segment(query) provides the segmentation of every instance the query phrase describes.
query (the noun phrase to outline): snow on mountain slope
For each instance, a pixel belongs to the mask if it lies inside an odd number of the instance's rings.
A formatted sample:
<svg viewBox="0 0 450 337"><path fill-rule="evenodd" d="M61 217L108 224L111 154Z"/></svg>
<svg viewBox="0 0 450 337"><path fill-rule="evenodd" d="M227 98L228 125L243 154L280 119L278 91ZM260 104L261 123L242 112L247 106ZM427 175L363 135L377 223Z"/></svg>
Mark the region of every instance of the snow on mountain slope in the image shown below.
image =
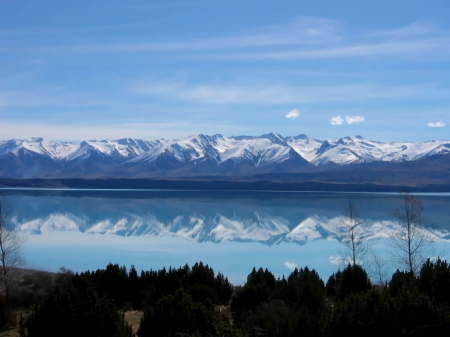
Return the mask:
<svg viewBox="0 0 450 337"><path fill-rule="evenodd" d="M233 160L236 164L245 159L257 162L256 166L259 166L282 162L290 158L290 148L285 142L281 136L273 134L266 135L262 137L257 137L249 139L242 139L238 140L221 135L207 136L201 134L181 139L177 139L168 142L162 146L156 147L131 160L127 163L150 162L156 161L158 157L164 154L170 155L181 162L186 163L203 159L212 159L217 165L228 160Z"/></svg>
<svg viewBox="0 0 450 337"><path fill-rule="evenodd" d="M354 138L346 137L335 140L329 140L322 143L315 151L311 149L307 157L312 163L318 166L333 163L343 165L377 161L390 161L397 162L417 160L423 157L435 154L445 154L450 153L450 141L432 141L420 143L402 142L380 142L367 140L360 136ZM302 143L302 141L296 143Z"/></svg>
<svg viewBox="0 0 450 337"><path fill-rule="evenodd" d="M120 161L124 161L128 159L133 158L152 149L162 146L165 142L164 140L160 141L159 140L153 141L139 139L135 140L136 139L125 138L127 139L113 140L104 140L98 141L94 140L81 142L78 149L64 158L67 161L81 161L90 157L93 152L104 156L105 157L111 157Z"/></svg>
<svg viewBox="0 0 450 337"><path fill-rule="evenodd" d="M194 242L213 242L217 243L229 241L246 242L259 242L265 244L274 245L284 242L290 242L302 244L318 240L333 240L340 241L346 236L346 230L342 225L343 216L330 217L315 215L306 218L296 225L281 216L273 216L256 212L248 218L230 217L217 213L211 217L204 217L200 215L174 214L168 219L163 220L150 213L145 216L133 213L128 213L114 219L106 217L90 222L84 216L80 217L71 213L55 212L42 217L31 219L13 216L11 220L21 231L32 234L42 234L59 231L78 231L90 234L111 234L125 236L144 236L175 237ZM385 239L390 237L401 229L401 225L390 220L375 220L367 219L368 233L365 239L370 240ZM450 242L450 232L445 229L430 229L425 230L432 240L439 242Z"/></svg>
<svg viewBox="0 0 450 337"><path fill-rule="evenodd" d="M381 142L364 139L360 136L323 141L311 138L303 134L295 137L283 137L273 132L260 136L246 136L228 137L218 134L211 136L200 134L172 140L155 140L127 138L115 140L91 140L78 143L60 143L38 138L0 141L0 159L4 165L3 175L31 177L45 174L49 176L56 170L61 170L59 174L71 174L71 172L86 172L81 169L77 171L77 166L86 161L88 170L101 174L118 167L123 172L145 170L170 170L182 168L190 164L196 165L195 173L211 173L215 165L221 166L221 173L226 174L234 171L233 162L235 167L243 163L237 170L242 169L250 174L252 166L256 172L261 169L295 172L302 169L302 158L317 166L330 164L341 165L348 165L378 161L393 162L413 161L430 156L450 154L450 141L406 142ZM204 167L196 164L209 163Z"/></svg>
<svg viewBox="0 0 450 337"><path fill-rule="evenodd" d="M290 158L290 148L281 136L273 133L272 134L264 135L260 137L250 138L238 140L233 140L228 150L223 153L219 162L223 162L227 160L232 160L237 163L244 159L257 160L256 166L262 166L276 163L280 163Z"/></svg>
<svg viewBox="0 0 450 337"><path fill-rule="evenodd" d="M169 155L181 162L186 163L190 161L200 160L207 157L212 159L217 162L221 153L223 153L233 146L234 141L221 135L207 136L200 134L194 136L162 142L145 152L135 158L132 159L127 163L152 162L156 161L163 153Z"/></svg>
<svg viewBox="0 0 450 337"><path fill-rule="evenodd" d="M0 142L0 156L9 154L13 154L18 155L19 151L22 149L27 152L40 155L57 160L60 160L66 157L72 153L78 148L77 144L62 142L64 143L58 143L51 141L46 140L42 138L32 138L25 140L11 140Z"/></svg>
<svg viewBox="0 0 450 337"><path fill-rule="evenodd" d="M295 150L299 154L308 161L311 162L318 156L316 152L324 142L319 140L313 139L303 134L295 137L286 137L287 144Z"/></svg>

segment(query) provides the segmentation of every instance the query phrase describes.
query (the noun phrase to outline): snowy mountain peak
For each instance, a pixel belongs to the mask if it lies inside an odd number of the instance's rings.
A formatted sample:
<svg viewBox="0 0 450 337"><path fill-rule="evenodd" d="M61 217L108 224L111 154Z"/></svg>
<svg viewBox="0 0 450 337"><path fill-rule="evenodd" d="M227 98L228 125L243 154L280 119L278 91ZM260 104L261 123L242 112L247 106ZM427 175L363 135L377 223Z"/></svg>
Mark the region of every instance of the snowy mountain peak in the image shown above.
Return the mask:
<svg viewBox="0 0 450 337"><path fill-rule="evenodd" d="M286 142L284 138L280 135L272 132L273 133L265 134L259 137L260 138L264 138L269 139L272 143L280 145L286 145Z"/></svg>
<svg viewBox="0 0 450 337"><path fill-rule="evenodd" d="M125 138L114 140L87 140L79 143L55 142L37 137L24 140L14 139L0 142L0 176L7 177L24 175L29 176L33 174L33 163L40 158L45 159L39 172L45 172L45 165L51 163L51 169L59 172L86 172L100 175L104 172L120 171L126 174L154 173L165 176L166 172L177 170L178 174L240 174L274 172L303 172L314 167L330 164L337 165L349 165L372 162L397 162L412 161L432 156L439 156L450 154L450 141L404 142L379 142L366 139L359 135L352 137L345 137L323 141L312 138L304 134L292 137L284 137L275 133L269 133L261 136L237 136L229 137L219 134L211 136L202 134L171 140L164 139L156 140ZM51 175L53 171L49 171L46 176Z"/></svg>

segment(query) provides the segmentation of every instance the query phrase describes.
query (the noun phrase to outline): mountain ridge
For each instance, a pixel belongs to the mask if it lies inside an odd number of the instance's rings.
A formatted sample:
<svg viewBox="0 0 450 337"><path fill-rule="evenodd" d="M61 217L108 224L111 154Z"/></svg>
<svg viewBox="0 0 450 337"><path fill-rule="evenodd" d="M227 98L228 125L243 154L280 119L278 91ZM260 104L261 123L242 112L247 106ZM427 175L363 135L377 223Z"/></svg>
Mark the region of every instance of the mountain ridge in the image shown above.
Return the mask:
<svg viewBox="0 0 450 337"><path fill-rule="evenodd" d="M353 169L360 170L364 165L372 171L374 166L389 167L384 163L407 163L416 162L420 164L431 158L447 157L450 153L450 141L402 142L381 142L366 139L359 135L352 137L348 136L329 140L319 140L303 134L296 136L283 137L275 132L258 136L227 136L216 134L212 136L201 134L171 140L163 139L155 140L131 138L95 140L84 140L79 143L63 142L56 142L42 138L32 138L25 140L15 139L0 141L0 178L102 178L125 177L139 178L152 177L166 177L225 176L275 174L348 170ZM449 160L434 161L434 162L447 167Z"/></svg>

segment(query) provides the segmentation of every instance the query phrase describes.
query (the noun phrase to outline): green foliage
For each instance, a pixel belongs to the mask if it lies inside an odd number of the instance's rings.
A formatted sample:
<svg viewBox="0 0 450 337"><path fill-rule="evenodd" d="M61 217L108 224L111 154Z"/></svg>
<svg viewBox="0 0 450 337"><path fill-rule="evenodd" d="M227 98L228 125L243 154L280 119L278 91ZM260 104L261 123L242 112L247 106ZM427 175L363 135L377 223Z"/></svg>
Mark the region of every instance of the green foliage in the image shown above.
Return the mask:
<svg viewBox="0 0 450 337"><path fill-rule="evenodd" d="M33 313L20 323L20 336L131 336L130 328L124 321L123 315L118 312L116 304L122 307L145 308L137 336L256 336L261 335L273 337L310 336L328 337L341 334L347 336L365 336L394 335L423 336L442 335L450 330L450 268L447 262L439 260L434 262L428 261L422 265L419 276L397 270L393 275L388 288L381 290L372 289L367 273L358 265L351 265L330 275L326 287L315 270L307 267L294 270L289 276L276 279L268 269L253 269L247 278L246 284L232 298L231 309L235 324L230 324L228 317L219 313L218 304L228 304L232 291L232 286L222 274L215 275L213 269L201 263L190 266L137 273L133 266L129 269L110 264L104 269L72 276L65 281L65 287L56 289L43 301L37 305ZM0 325L3 318L2 305L0 301Z"/></svg>
<svg viewBox="0 0 450 337"><path fill-rule="evenodd" d="M299 309L295 309L287 301L275 300L269 302L263 303L256 309L251 312L247 312L243 314L242 322L240 326L244 334L251 336L255 336L260 335L273 337L316 336L320 336L321 333L318 315L309 310L305 305Z"/></svg>
<svg viewBox="0 0 450 337"><path fill-rule="evenodd" d="M443 303L450 304L450 267L448 263L439 259L435 262L431 262L429 259L422 265L418 279L419 289L424 292L428 294L431 298L435 298L439 303Z"/></svg>
<svg viewBox="0 0 450 337"><path fill-rule="evenodd" d="M371 289L371 283L367 273L361 266L357 265L352 265L348 264L348 265L342 272L340 279L340 284L338 284L338 290L337 297L340 301L344 300L346 296L353 293L364 292Z"/></svg>
<svg viewBox="0 0 450 337"><path fill-rule="evenodd" d="M244 286L241 291L236 294L233 299L231 305L231 310L233 313L236 321L240 321L243 312L253 310L263 302L267 302L276 284L276 280L273 274L266 269L265 272L261 267L258 271L254 268L247 278L247 282Z"/></svg>
<svg viewBox="0 0 450 337"><path fill-rule="evenodd" d="M41 302L36 305L33 312L25 319L21 318L20 323L20 337L49 336L62 336L107 337L111 336L118 337L132 337L131 327L124 320L124 316L117 309L114 302L104 297L99 297L95 289L91 284L84 280L79 279L68 285L65 290L57 288L53 291Z"/></svg>
<svg viewBox="0 0 450 337"><path fill-rule="evenodd" d="M228 304L232 296L233 288L227 278L220 273L216 276L213 269L206 265L200 262L195 264L191 269L186 265L177 269L173 268L166 269L164 268L158 271L142 271L139 276L133 265L128 272L125 266L120 267L116 264L110 264L104 269L99 269L94 272L86 272L77 277L85 279L95 285L99 295L113 299L116 305L121 308L132 309L142 309L148 305L153 304L161 297L174 294L180 288L184 290L193 297L195 301L200 302L205 301L208 297L214 304Z"/></svg>
<svg viewBox="0 0 450 337"><path fill-rule="evenodd" d="M422 293L416 288L402 287L394 298L389 293L373 290L348 295L343 301L335 304L333 308L327 311L324 321L324 330L325 336L343 335L350 336L379 336L383 334L397 336L403 335L416 336L432 332L445 331L450 327L450 313L446 306L439 305L431 300L426 294Z"/></svg>
<svg viewBox="0 0 450 337"><path fill-rule="evenodd" d="M305 306L312 312L316 312L322 308L324 304L325 294L325 287L324 283L315 270L311 270L307 267L304 268L296 269L288 276L287 282L279 281L276 284L275 290L271 296L272 299L279 299L293 302L298 309Z"/></svg>
<svg viewBox="0 0 450 337"><path fill-rule="evenodd" d="M239 323L244 332L250 335L260 333L266 336L293 336L304 335L313 336L318 335L320 330L319 321L320 310L325 306L325 286L315 270L305 268L295 269L288 277L276 280L274 276L266 269L265 271L261 268L257 271L253 269L241 291L234 296L231 307L236 322Z"/></svg>
<svg viewBox="0 0 450 337"><path fill-rule="evenodd" d="M396 297L400 290L406 287L411 288L415 288L417 285L417 280L414 274L413 273L397 270L392 276L390 283L389 281L389 286L388 288L391 296Z"/></svg>
<svg viewBox="0 0 450 337"><path fill-rule="evenodd" d="M216 333L214 323L218 320L218 316L214 310L213 304L209 299L202 303L194 302L191 296L180 288L175 294L162 297L156 302L154 306L146 309L137 334L139 337L152 336L172 336L177 333L182 334L189 334L199 332L203 335Z"/></svg>
<svg viewBox="0 0 450 337"><path fill-rule="evenodd" d="M339 269L336 274L334 273L330 276L326 284L326 296L335 298L334 297L338 294L338 289L342 277L342 273Z"/></svg>
<svg viewBox="0 0 450 337"><path fill-rule="evenodd" d="M390 297L373 290L372 291L349 294L343 301L335 303L332 308L326 311L326 315L324 327L325 335L343 335L348 336L371 335L375 335L387 327L391 326L390 317L391 308ZM382 321L384 326L379 326Z"/></svg>

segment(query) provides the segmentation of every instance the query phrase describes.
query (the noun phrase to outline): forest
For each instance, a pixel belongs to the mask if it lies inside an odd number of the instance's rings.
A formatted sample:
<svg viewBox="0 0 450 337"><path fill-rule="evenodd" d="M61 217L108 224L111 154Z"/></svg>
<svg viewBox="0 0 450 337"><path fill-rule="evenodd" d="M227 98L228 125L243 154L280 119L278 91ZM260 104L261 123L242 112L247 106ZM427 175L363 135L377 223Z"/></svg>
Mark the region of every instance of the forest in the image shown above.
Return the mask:
<svg viewBox="0 0 450 337"><path fill-rule="evenodd" d="M136 334L139 337L150 336L333 336L343 334L347 336L377 336L388 333L392 336L422 336L450 331L450 267L447 262L439 259L433 261L428 259L420 268L417 274L397 270L385 284L373 285L363 267L351 264L334 272L325 283L315 270L308 267L296 269L286 277L277 278L267 269L255 268L249 273L244 286L233 286L223 274L214 272L211 267L200 262L192 266L138 272L133 266L129 268L109 263L106 268L74 274L65 269L55 277L55 285L44 295L36 299L29 312L18 321L20 337L49 336L110 336L127 337L135 335L124 318L124 312L130 310L143 310L143 315ZM12 323L11 306L25 305L12 295L7 305L4 297L0 303L0 325L5 326Z"/></svg>

